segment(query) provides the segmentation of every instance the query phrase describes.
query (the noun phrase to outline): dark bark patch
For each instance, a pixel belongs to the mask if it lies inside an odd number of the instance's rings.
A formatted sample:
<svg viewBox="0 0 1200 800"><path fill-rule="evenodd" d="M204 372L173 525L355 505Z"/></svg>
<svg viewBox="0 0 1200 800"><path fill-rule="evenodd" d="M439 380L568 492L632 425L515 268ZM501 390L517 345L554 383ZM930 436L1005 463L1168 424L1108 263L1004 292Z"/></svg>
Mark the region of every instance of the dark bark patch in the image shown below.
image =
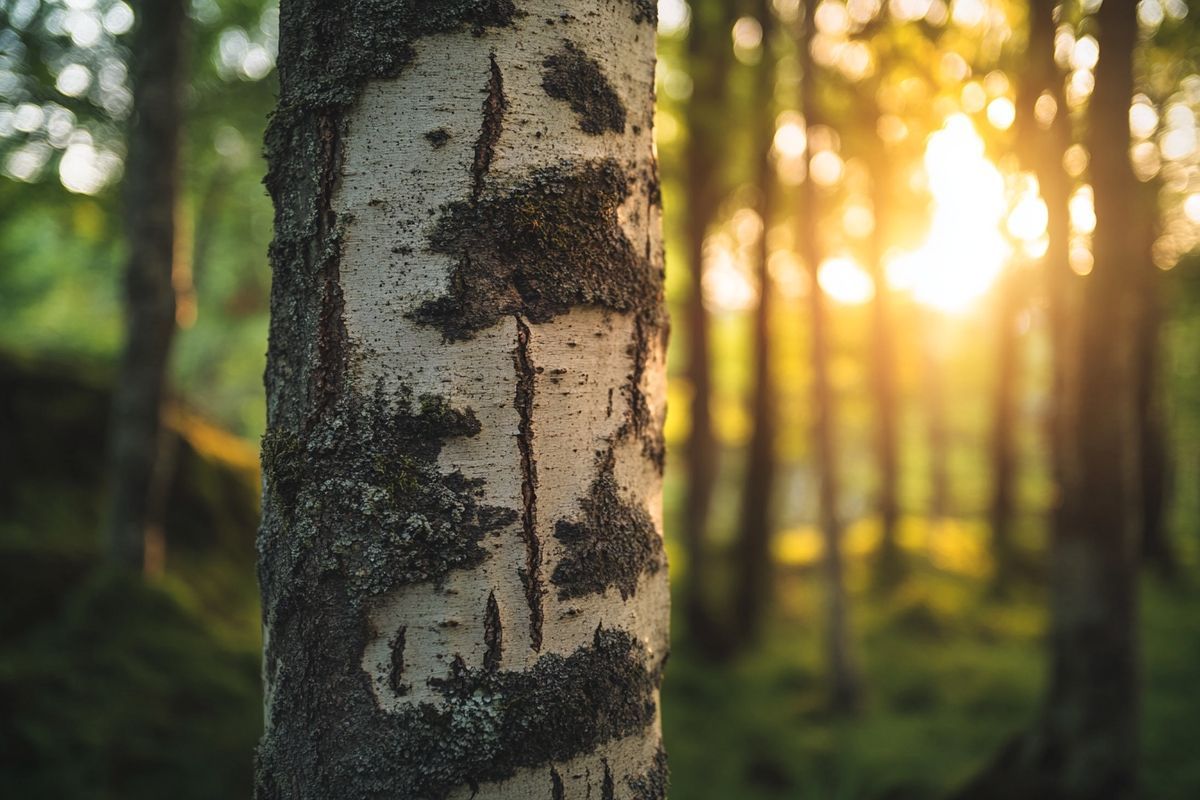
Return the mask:
<svg viewBox="0 0 1200 800"><path fill-rule="evenodd" d="M479 136L476 142L472 170L472 198L478 199L482 192L485 179L494 156L495 146L501 136L503 125L503 118L508 106L503 86L503 78L494 54L490 55L489 77L487 91L482 110L483 120Z"/></svg>
<svg viewBox="0 0 1200 800"><path fill-rule="evenodd" d="M611 770L607 760L603 760L603 775L601 789L601 800L614 800L615 792L615 786Z"/></svg>
<svg viewBox="0 0 1200 800"><path fill-rule="evenodd" d="M657 26L658 16L657 0L630 0L632 11L632 16L635 22L640 23L646 23Z"/></svg>
<svg viewBox="0 0 1200 800"><path fill-rule="evenodd" d="M560 520L556 523L554 536L565 545L566 552L552 574L551 580L558 587L560 600L604 592L608 587L616 587L625 599L635 593L638 580L644 572L656 573L664 565L662 540L646 510L622 499L614 474L615 458L610 449L599 460L599 471L587 495L580 503L583 514L581 521Z"/></svg>
<svg viewBox="0 0 1200 800"><path fill-rule="evenodd" d="M628 783L632 793L633 800L665 800L669 783L669 772L666 751L660 746L656 751L653 762L645 772L629 778Z"/></svg>
<svg viewBox="0 0 1200 800"><path fill-rule="evenodd" d="M389 677L389 685L396 694L402 696L408 693L410 687L404 683L403 678L405 666L404 659L407 627L400 627L391 642L391 653Z"/></svg>
<svg viewBox="0 0 1200 800"><path fill-rule="evenodd" d="M441 148L448 142L451 137L449 132L446 128L442 127L425 133L425 137L435 149Z"/></svg>
<svg viewBox="0 0 1200 800"><path fill-rule="evenodd" d="M304 587L330 570L345 574L357 604L406 584L441 581L450 570L478 566L488 555L480 543L485 535L517 521L514 509L483 505L481 481L467 479L458 471L443 475L435 463L443 441L449 437L477 435L480 426L472 411L452 409L442 398L423 396L410 411L411 399L403 398L394 412L379 392L373 398L348 397L301 436L275 428L265 436L264 467L270 525L264 525L260 541L263 592L272 599L281 586Z"/></svg>
<svg viewBox="0 0 1200 800"><path fill-rule="evenodd" d="M624 131L626 120L626 109L597 61L588 56L572 42L566 41L561 51L545 58L542 87L550 97L567 102L578 117L581 130L589 134L598 135L606 131L620 133Z"/></svg>
<svg viewBox="0 0 1200 800"><path fill-rule="evenodd" d="M431 251L456 256L458 261L451 273L448 294L422 304L413 315L418 322L437 327L448 340L465 339L497 323L503 316L518 314L535 323L546 322L576 306L591 305L637 314L652 326L662 326L662 272L636 251L620 226L617 210L629 195L629 179L616 161L608 160L577 164L566 163L537 171L518 186L500 193L485 192L477 201L449 203L429 236Z"/></svg>
<svg viewBox="0 0 1200 800"><path fill-rule="evenodd" d="M641 387L645 372L653 333L640 319L635 322L634 337L627 351L633 362L633 367L621 391L626 395L628 406L627 417L618 434L619 438L631 434L641 441L644 455L655 464L660 474L665 470L665 441L661 427L655 425L648 401ZM662 336L661 347L666 350L666 327L660 330Z"/></svg>
<svg viewBox="0 0 1200 800"><path fill-rule="evenodd" d="M536 516L537 502L537 464L534 452L533 416L535 392L535 369L529 357L530 329L522 318L516 315L517 343L513 356L517 380L514 405L519 417L517 442L520 456L522 502L522 534L526 550L526 566L520 573L530 613L530 640L532 649L537 652L541 649L543 620L541 565L541 544L537 534Z"/></svg>
<svg viewBox="0 0 1200 800"><path fill-rule="evenodd" d="M497 671L501 662L503 650L503 633L498 604L493 591L489 596L485 610L484 621L484 637L485 645L484 666L487 671Z"/></svg>
<svg viewBox="0 0 1200 800"><path fill-rule="evenodd" d="M644 731L656 718L654 693L661 675L638 640L624 631L597 630L592 643L567 656L546 655L525 671L472 670L458 658L446 678L432 684L441 697L437 703L414 704L391 713L376 706L367 677L358 664L367 634L335 578L304 595L307 613L290 617L286 624L271 631L289 651L277 675L267 735L257 753L256 797L266 800L283 775L300 798L354 797L361 798L415 797L442 800L456 787L511 778L518 768L543 766L594 751L599 745Z"/></svg>
<svg viewBox="0 0 1200 800"><path fill-rule="evenodd" d="M565 788L561 776L555 767L551 767L550 771L552 800L565 800Z"/></svg>

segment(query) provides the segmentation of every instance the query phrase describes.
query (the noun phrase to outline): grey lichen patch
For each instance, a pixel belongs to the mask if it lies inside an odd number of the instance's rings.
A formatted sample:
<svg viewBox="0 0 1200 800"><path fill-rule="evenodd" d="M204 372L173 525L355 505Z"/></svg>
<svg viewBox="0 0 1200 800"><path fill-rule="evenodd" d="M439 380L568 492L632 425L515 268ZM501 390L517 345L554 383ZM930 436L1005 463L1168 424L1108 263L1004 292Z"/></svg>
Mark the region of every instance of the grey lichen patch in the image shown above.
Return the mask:
<svg viewBox="0 0 1200 800"><path fill-rule="evenodd" d="M574 43L566 40L561 50L545 59L542 87L550 97L567 102L578 117L581 130L589 134L597 135L607 131L621 133L625 129L626 109L598 62L588 56Z"/></svg>
<svg viewBox="0 0 1200 800"><path fill-rule="evenodd" d="M669 772L667 756L665 750L660 746L656 752L652 763L645 772L628 778L628 784L632 793L632 800L666 800L669 783Z"/></svg>
<svg viewBox="0 0 1200 800"><path fill-rule="evenodd" d="M635 593L639 578L644 572L654 573L663 567L664 555L661 537L645 508L629 503L622 495L614 474L615 456L610 449L598 459L598 473L581 505L582 520L558 520L554 535L564 546L566 552L551 575L552 582L557 586L560 599L568 599L603 592L610 587L616 587L624 599Z"/></svg>
<svg viewBox="0 0 1200 800"><path fill-rule="evenodd" d="M399 410L393 410L378 392L374 397L352 397L342 401L335 412L322 416L302 437L274 428L264 439L264 474L276 525L264 526L261 537L263 593L269 598L291 581L319 580L327 571L345 574L356 605L405 584L441 581L450 570L476 566L486 558L486 550L479 544L485 535L517 521L516 510L483 504L483 484L456 472L442 474L435 462L445 438L477 435L480 426L473 413L450 408L442 398L422 396L415 411L407 407L413 400L401 398Z"/></svg>
<svg viewBox="0 0 1200 800"><path fill-rule="evenodd" d="M567 656L546 655L524 672L467 668L460 658L452 664L446 678L430 683L439 695L439 702L410 705L395 713L375 705L367 677L356 662L366 638L335 581L319 585L309 599L323 612L308 618L293 618L288 625L308 627L315 646L288 654L271 707L272 732L258 752L257 799L342 797L371 798L409 797L441 800L454 788L510 778L519 768L542 766L594 751L599 745L644 731L656 717L655 691L660 676L640 642L624 631L597 630L592 643ZM283 794L279 785L282 779L302 792ZM284 630L288 642L301 639ZM335 663L345 664L345 669L329 669Z"/></svg>
<svg viewBox="0 0 1200 800"><path fill-rule="evenodd" d="M580 164L567 162L537 171L519 185L500 192L486 192L477 200L447 204L429 237L431 251L456 256L446 295L422 304L413 315L416 321L436 327L450 340L470 338L475 332L495 325L503 316L518 314L535 323L545 322L577 306L590 305L636 314L652 326L662 326L662 272L631 244L620 224L617 210L629 195L629 178L613 159Z"/></svg>

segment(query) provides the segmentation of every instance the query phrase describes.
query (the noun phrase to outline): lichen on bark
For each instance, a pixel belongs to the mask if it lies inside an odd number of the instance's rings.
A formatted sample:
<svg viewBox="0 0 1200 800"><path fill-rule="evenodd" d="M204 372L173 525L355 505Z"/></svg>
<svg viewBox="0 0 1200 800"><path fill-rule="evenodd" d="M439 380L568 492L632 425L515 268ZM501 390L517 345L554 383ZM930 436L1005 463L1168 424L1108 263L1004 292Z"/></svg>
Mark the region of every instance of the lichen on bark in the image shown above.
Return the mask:
<svg viewBox="0 0 1200 800"><path fill-rule="evenodd" d="M621 133L625 129L626 109L598 62L588 56L574 43L567 40L560 51L547 57L544 62L543 88L550 97L567 102L578 117L580 127L586 134L598 135L607 132Z"/></svg>
<svg viewBox="0 0 1200 800"><path fill-rule="evenodd" d="M619 164L610 159L579 164L565 163L535 171L529 178L503 191L484 191L479 200L452 202L444 208L430 235L430 250L456 257L447 294L422 304L414 313L415 320L438 328L448 340L466 339L498 322L503 316L518 314L535 323L544 323L578 306L591 305L637 315L652 326L662 326L662 274L627 238L618 219L618 209L630 194L629 178Z"/></svg>
<svg viewBox="0 0 1200 800"><path fill-rule="evenodd" d="M615 458L611 448L598 458L598 472L586 497L581 502L582 520L557 520L554 536L564 545L566 552L551 574L551 581L557 586L560 599L568 599L601 592L614 586L625 600L635 593L639 579L644 572L654 573L662 568L664 555L661 537L646 510L622 497L614 474Z"/></svg>
<svg viewBox="0 0 1200 800"><path fill-rule="evenodd" d="M321 645L307 650L297 634L286 637L295 649L284 661L275 681L290 690L278 695L270 710L277 732L259 751L257 799L352 797L357 798L444 798L456 787L510 778L519 768L542 766L594 751L599 745L638 733L653 723L657 715L656 690L660 676L639 641L624 631L597 629L592 642L568 655L545 655L524 672L471 669L458 658L445 678L433 683L439 701L409 705L396 712L383 711L373 701L366 674L358 670L329 670L326 664L362 650L366 634L335 580L316 586L311 598L324 613L311 619L294 618L287 624L309 626L309 639ZM280 780L289 780L285 793Z"/></svg>

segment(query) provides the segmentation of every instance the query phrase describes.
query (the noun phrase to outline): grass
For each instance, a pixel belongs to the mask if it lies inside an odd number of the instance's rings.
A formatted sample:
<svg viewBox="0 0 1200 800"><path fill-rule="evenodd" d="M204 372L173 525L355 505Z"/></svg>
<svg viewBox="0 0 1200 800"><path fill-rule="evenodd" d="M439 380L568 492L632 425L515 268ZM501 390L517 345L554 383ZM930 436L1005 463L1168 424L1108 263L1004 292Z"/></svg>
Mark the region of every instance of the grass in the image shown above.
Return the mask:
<svg viewBox="0 0 1200 800"><path fill-rule="evenodd" d="M709 664L687 647L681 619L674 625L680 641L668 669L663 698L664 732L672 766L672 796L678 800L786 798L790 800L901 800L942 797L983 765L1002 743L1033 718L1043 688L1045 606L1039 590L1027 586L1002 600L988 596L977 575L936 567L920 556L912 576L898 591L884 597L867 590L865 561L855 562L851 575L855 638L866 690L861 712L844 719L825 712L819 576L810 566L791 569L777 579L776 601L760 648L725 664ZM1188 800L1200 796L1200 763L1194 757L1194 743L1200 731L1200 697L1193 689L1200 680L1200 591L1189 587L1165 587L1147 578L1142 594L1144 681L1143 727L1144 795L1148 800Z"/></svg>

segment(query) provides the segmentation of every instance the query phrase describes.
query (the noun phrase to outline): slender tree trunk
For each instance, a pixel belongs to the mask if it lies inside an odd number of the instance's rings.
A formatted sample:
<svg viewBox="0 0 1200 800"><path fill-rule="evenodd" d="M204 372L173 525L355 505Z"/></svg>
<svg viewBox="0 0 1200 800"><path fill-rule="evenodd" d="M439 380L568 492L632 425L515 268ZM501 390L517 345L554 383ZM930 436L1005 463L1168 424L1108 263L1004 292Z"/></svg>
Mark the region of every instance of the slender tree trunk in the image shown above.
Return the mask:
<svg viewBox="0 0 1200 800"><path fill-rule="evenodd" d="M1063 167L1063 157L1072 140L1071 125L1063 91L1063 75L1054 60L1055 0L1030 0L1030 23L1026 70L1019 85L1017 125L1018 152L1025 166L1036 173L1041 195L1047 207L1047 250L1042 260L1051 351L1051 382L1045 428L1053 487L1049 524L1052 534L1064 524L1064 499L1068 478L1065 434L1069 409L1072 363L1075 353L1071 316L1071 286L1075 279L1069 264L1070 227L1069 204L1071 185ZM1034 108L1042 95L1049 97L1057 110L1048 126L1038 123Z"/></svg>
<svg viewBox="0 0 1200 800"><path fill-rule="evenodd" d="M839 509L839 481L835 439L837 426L835 399L829 373L830 333L826 298L817 281L822 255L820 232L821 209L815 183L807 174L799 189L799 249L809 273L809 322L812 393L814 415L812 433L818 473L818 515L823 544L823 564L826 604L825 654L828 664L831 707L837 711L850 711L858 705L860 691L858 675L852 652L842 544L843 526ZM811 2L798 25L797 47L801 72L800 107L809 130L819 121L816 74L810 47L815 30Z"/></svg>
<svg viewBox="0 0 1200 800"><path fill-rule="evenodd" d="M950 491L948 469L948 438L944 376L945 364L941 329L943 321L938 311L924 311L924 367L923 374L930 487L929 500L929 515L932 521L943 521L950 511Z"/></svg>
<svg viewBox="0 0 1200 800"><path fill-rule="evenodd" d="M1138 530L1142 558L1164 578L1171 579L1177 575L1177 565L1166 524L1170 467L1167 443L1167 422L1163 395L1161 322L1163 313L1161 293L1162 273L1154 264L1151 251L1157 234L1157 183L1143 190L1139 219L1138 258L1140 296L1133 362L1135 373L1135 406L1140 509Z"/></svg>
<svg viewBox="0 0 1200 800"><path fill-rule="evenodd" d="M285 0L281 7L280 100L267 134L268 186L276 203L271 330L267 375L268 431L263 441L264 515L259 541L264 620L265 731L257 754L257 798L663 798L667 775L659 730L658 687L668 643L667 578L661 538L665 338L659 192L652 146L655 16L653 3L528 0L431 4Z"/></svg>
<svg viewBox="0 0 1200 800"><path fill-rule="evenodd" d="M996 358L993 393L993 423L991 443L992 493L990 512L992 554L995 564L995 588L1004 588L1011 581L1016 564L1017 552L1013 537L1013 524L1017 470L1016 434L1019 363L1018 316L1021 304L1020 275L1011 271L1001 277L997 290L996 325Z"/></svg>
<svg viewBox="0 0 1200 800"><path fill-rule="evenodd" d="M151 491L155 481L155 466L160 447L160 420L170 347L175 327L175 294L171 280L176 236L174 215L178 193L178 161L183 83L183 43L186 21L184 0L148 0L137 5L138 24L132 41L134 106L128 134L128 153L123 184L129 259L124 277L126 330L113 397L109 430L106 545L110 562L132 569L144 569L146 531L155 527Z"/></svg>
<svg viewBox="0 0 1200 800"><path fill-rule="evenodd" d="M876 583L884 588L896 585L905 573L906 567L898 539L898 529L900 514L898 486L899 477L898 400L896 369L895 325L893 319L893 297L884 269L885 246L890 239L890 197L892 177L884 142L878 136L874 143L875 150L868 156L875 223L868 254L868 269L875 287L871 311L871 375L876 417L876 455L879 484L877 500L881 534L876 572ZM871 97L872 109L867 122L874 131L878 126L879 112Z"/></svg>
<svg viewBox="0 0 1200 800"><path fill-rule="evenodd" d="M742 500L741 521L737 544L738 568L735 596L735 629L743 644L755 643L761 631L763 616L771 595L772 571L770 548L773 521L771 510L775 470L776 403L769 321L773 312L773 286L768 267L768 231L773 216L777 184L771 150L775 124L774 113L775 62L770 51L774 17L769 2L758 3L756 14L762 26L762 58L756 70L754 87L756 180L760 196L759 212L764 226L756 250L759 297L753 320L752 341L753 380L750 413L753 426L748 451Z"/></svg>
<svg viewBox="0 0 1200 800"><path fill-rule="evenodd" d="M960 795L972 798L1031 798L1035 800L1119 800L1136 797L1138 734L1136 556L1131 521L1135 501L1132 474L1132 398L1124 389L1130 382L1139 261L1127 231L1129 201L1138 190L1128 159L1129 142L1128 111L1132 95L1132 59L1138 31L1133 1L1103 3L1098 13L1100 54L1088 118L1097 222L1094 238L1094 268L1084 281L1077 369L1078 391L1070 394L1071 410L1064 433L1067 479L1063 517L1053 541L1050 684L1041 719L1033 732L1006 747L994 765Z"/></svg>
<svg viewBox="0 0 1200 800"><path fill-rule="evenodd" d="M724 648L704 592L707 581L707 532L710 503L716 477L718 450L712 424L709 316L703 299L703 248L708 228L715 215L721 191L719 165L721 161L729 52L730 6L724 2L693 3L688 36L688 64L694 87L687 109L686 179L688 183L686 206L686 228L690 289L686 305L687 359L686 374L692 389L690 408L691 426L687 443L687 472L684 511L684 540L688 561L688 578L684 588L688 635L705 654L714 655Z"/></svg>

